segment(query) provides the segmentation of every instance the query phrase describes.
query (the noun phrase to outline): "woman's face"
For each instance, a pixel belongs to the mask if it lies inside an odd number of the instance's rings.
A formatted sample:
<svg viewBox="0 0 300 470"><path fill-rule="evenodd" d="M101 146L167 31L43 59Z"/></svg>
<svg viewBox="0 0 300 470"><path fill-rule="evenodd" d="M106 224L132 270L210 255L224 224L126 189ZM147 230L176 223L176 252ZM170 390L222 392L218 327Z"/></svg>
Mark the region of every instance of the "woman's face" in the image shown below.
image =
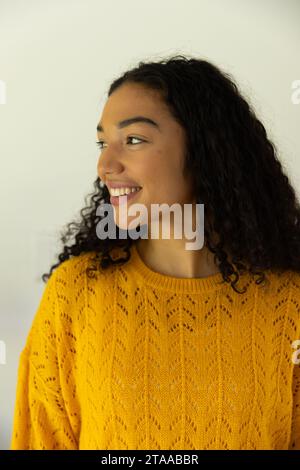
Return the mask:
<svg viewBox="0 0 300 470"><path fill-rule="evenodd" d="M193 202L191 183L183 178L184 156L186 151L185 134L184 129L176 122L159 96L158 92L149 90L138 84L126 83L113 92L106 102L99 124L104 131L98 131L98 140L103 141L101 152L97 166L99 178L104 182L110 191L110 183L124 183L121 187L132 186L139 186L143 188L138 192L134 193L134 197L127 201L127 210L133 204L143 204L147 210L148 218L147 223L151 227L151 205L164 203L170 206L175 203L184 204ZM121 206L113 205L115 222L121 229L126 229L131 222L130 228L135 228L138 224L131 223L140 216L139 212L129 217L126 211L125 223L119 220ZM144 122L137 122L117 128L119 122L138 116L143 116L153 121L157 125Z"/></svg>

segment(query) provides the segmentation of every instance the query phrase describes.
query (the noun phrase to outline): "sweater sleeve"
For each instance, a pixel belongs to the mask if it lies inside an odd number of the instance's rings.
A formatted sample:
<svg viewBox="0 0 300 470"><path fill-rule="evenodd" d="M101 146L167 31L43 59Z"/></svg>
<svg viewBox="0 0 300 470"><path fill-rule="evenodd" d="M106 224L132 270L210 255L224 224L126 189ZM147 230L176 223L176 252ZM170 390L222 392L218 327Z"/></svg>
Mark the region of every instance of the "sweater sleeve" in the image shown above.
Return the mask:
<svg viewBox="0 0 300 470"><path fill-rule="evenodd" d="M300 364L295 364L293 372L293 407L292 424L290 442L288 450L300 450Z"/></svg>
<svg viewBox="0 0 300 470"><path fill-rule="evenodd" d="M74 393L74 387L70 379L72 368L68 362L69 351L63 343L63 334L61 330L60 315L56 290L56 270L48 280L41 300L30 329L25 346L20 355L19 362L14 415L10 450L31 450L78 449L78 427L73 408L72 397Z"/></svg>

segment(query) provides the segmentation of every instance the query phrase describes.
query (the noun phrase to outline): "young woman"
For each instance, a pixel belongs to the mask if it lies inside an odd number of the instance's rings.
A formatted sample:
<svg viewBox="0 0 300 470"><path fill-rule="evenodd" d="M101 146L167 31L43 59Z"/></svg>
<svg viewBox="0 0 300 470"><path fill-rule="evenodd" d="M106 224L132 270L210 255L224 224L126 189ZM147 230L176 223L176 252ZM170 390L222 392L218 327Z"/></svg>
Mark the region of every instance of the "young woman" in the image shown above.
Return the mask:
<svg viewBox="0 0 300 470"><path fill-rule="evenodd" d="M180 55L160 62L142 63L113 82L97 130L101 151L90 205L81 211L82 222L70 224L62 240L64 244L74 235L72 245L65 245L57 263L43 279L48 281L20 358L15 413L11 449L300 449L300 367L296 349L300 341L300 213L299 202L262 124L241 94L232 78L210 62ZM189 221L194 229L197 221L197 204L204 204L204 244L198 249L187 249L188 238L186 231L179 239L174 236L175 216L170 218L170 238L150 237L151 227L162 222L163 216L150 219L151 209L156 203L192 207ZM108 238L98 237L105 216L98 211L105 203L113 208L116 237L110 230ZM148 213L148 224L138 223L129 209L139 203ZM129 237L132 227L142 230L137 238ZM147 237L141 235L144 227L148 228Z"/></svg>

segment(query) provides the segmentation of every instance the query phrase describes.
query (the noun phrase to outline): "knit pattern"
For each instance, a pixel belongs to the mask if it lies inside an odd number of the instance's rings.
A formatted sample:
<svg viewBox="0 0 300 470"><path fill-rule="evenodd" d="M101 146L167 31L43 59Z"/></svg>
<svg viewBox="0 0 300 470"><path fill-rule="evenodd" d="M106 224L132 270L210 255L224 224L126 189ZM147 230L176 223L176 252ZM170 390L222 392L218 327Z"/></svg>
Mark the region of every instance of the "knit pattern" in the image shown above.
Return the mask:
<svg viewBox="0 0 300 470"><path fill-rule="evenodd" d="M255 279L247 272L240 277L238 288L248 287L245 294L236 294L228 283L222 283L221 272L205 278L174 278L153 271L144 263L134 244L131 249L131 259L125 264L102 269L92 278L87 277L86 270L94 253L86 253L63 262L53 273L46 285L24 347L20 355L11 449L181 450L240 449L300 450L300 365L292 361L292 342L300 338L300 274L289 271L280 274L266 270L268 281L264 286L255 284Z"/></svg>

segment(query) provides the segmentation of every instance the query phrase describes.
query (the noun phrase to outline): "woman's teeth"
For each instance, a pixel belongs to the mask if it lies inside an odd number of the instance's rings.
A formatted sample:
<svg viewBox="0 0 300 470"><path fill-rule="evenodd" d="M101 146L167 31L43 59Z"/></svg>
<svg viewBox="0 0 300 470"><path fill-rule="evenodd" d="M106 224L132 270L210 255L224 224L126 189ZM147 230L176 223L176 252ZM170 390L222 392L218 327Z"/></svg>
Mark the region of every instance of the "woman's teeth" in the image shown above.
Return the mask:
<svg viewBox="0 0 300 470"><path fill-rule="evenodd" d="M111 188L111 190L110 191L112 196L117 196L126 195L132 192L138 191L143 188L139 187L134 187L132 188Z"/></svg>

